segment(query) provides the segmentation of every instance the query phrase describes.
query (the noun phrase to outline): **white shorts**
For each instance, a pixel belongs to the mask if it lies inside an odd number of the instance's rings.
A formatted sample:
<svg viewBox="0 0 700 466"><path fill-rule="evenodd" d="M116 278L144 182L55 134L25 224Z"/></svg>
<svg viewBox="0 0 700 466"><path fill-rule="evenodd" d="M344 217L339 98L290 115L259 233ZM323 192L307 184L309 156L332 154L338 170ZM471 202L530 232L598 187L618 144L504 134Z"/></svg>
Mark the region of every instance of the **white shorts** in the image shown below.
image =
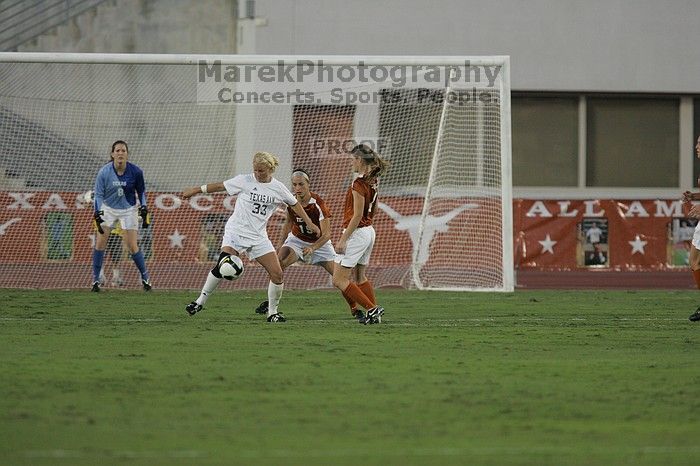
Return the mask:
<svg viewBox="0 0 700 466"><path fill-rule="evenodd" d="M346 244L346 249L345 254L336 254L335 262L340 264L341 266L350 268L354 267L358 264L363 265L367 265L369 261L374 244L376 235L374 228L370 226L358 228L352 233Z"/></svg>
<svg viewBox="0 0 700 466"><path fill-rule="evenodd" d="M310 255L306 257L303 256L303 249L312 245L314 243L307 242L297 237L290 232L287 237L283 245L293 250L297 257L305 263L314 265L325 262L332 262L335 260L336 254L334 249L330 240L316 250Z"/></svg>
<svg viewBox="0 0 700 466"><path fill-rule="evenodd" d="M232 248L240 254L245 253L250 259L255 259L271 252L276 252L270 240L267 238L260 240L253 240L249 238L242 237L236 233L226 228L224 234L222 241L222 247L227 246Z"/></svg>
<svg viewBox="0 0 700 466"><path fill-rule="evenodd" d="M106 205L102 205L104 225L110 228L114 228L118 222L122 230L138 230L139 226L139 222L138 211L136 206L126 209L115 209Z"/></svg>
<svg viewBox="0 0 700 466"><path fill-rule="evenodd" d="M693 233L692 244L696 249L700 250L700 222L698 222Z"/></svg>

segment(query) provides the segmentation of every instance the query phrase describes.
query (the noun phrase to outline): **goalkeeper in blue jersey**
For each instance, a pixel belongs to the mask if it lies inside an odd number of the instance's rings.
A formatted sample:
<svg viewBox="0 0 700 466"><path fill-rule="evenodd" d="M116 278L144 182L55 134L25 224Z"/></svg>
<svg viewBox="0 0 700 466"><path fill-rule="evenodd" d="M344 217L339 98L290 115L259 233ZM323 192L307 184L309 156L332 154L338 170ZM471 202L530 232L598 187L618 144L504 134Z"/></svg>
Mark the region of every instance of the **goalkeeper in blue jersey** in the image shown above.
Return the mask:
<svg viewBox="0 0 700 466"><path fill-rule="evenodd" d="M94 220L97 231L96 235L95 248L93 252L93 275L92 292L100 292L99 276L103 263L105 251L112 228L118 225L123 232L123 238L131 256L141 275L143 289L149 292L152 288L143 253L139 249L137 240L139 223L145 228L149 227L150 219L146 204L145 184L142 170L133 163L128 162L128 147L126 142L120 140L112 143L111 161L103 166L99 171L96 178L94 192Z"/></svg>

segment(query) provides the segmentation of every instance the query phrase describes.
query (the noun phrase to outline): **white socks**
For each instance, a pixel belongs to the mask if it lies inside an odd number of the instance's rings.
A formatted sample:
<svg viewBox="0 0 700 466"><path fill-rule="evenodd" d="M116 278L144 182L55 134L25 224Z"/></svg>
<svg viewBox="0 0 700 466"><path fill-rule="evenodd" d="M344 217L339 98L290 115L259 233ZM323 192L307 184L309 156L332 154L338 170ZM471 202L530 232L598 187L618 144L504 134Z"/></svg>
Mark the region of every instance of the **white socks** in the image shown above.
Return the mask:
<svg viewBox="0 0 700 466"><path fill-rule="evenodd" d="M284 286L283 284L274 284L273 282L269 282L268 289L268 310L267 315L269 316L278 313L278 306L283 292Z"/></svg>
<svg viewBox="0 0 700 466"><path fill-rule="evenodd" d="M203 306L206 302L210 294L214 292L218 285L221 279L214 276L210 270L205 283L203 287L200 295L195 302Z"/></svg>

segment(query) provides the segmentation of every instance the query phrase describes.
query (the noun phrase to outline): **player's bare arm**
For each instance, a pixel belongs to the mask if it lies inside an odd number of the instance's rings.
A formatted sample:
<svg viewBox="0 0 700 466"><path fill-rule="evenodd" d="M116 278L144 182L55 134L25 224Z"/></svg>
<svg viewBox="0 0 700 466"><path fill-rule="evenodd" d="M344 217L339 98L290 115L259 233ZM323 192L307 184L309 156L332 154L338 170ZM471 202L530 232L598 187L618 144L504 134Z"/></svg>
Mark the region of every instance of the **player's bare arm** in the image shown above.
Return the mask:
<svg viewBox="0 0 700 466"><path fill-rule="evenodd" d="M197 194L202 194L220 192L225 191L225 188L223 182L217 182L211 183L202 185L202 186L186 188L181 194L181 198L187 199Z"/></svg>
<svg viewBox="0 0 700 466"><path fill-rule="evenodd" d="M313 252L321 247L325 244L330 240L331 233L330 220L327 218L325 218L320 221L320 225L321 235L318 240L311 245L303 249L303 253L305 256Z"/></svg>
<svg viewBox="0 0 700 466"><path fill-rule="evenodd" d="M283 245L285 240L288 236L291 231L294 220L290 213L287 210L286 220L282 228L279 239L277 249L279 250Z"/></svg>

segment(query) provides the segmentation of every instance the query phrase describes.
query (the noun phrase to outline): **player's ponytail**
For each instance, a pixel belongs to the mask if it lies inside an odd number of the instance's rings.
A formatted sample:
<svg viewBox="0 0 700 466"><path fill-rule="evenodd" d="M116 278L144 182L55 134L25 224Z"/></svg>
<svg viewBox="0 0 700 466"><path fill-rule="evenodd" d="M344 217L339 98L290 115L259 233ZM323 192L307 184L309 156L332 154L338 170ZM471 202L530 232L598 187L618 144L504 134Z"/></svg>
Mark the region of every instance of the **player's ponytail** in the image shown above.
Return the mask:
<svg viewBox="0 0 700 466"><path fill-rule="evenodd" d="M388 162L382 158L383 157L365 144L359 144L351 150L351 155L361 157L365 163L371 167L370 171L366 174L366 178L372 180L376 179L385 173L388 167Z"/></svg>
<svg viewBox="0 0 700 466"><path fill-rule="evenodd" d="M367 176L371 179L375 179L379 177L385 173L388 167L388 162L382 158L379 154L375 154L375 157L372 166L372 168Z"/></svg>
<svg viewBox="0 0 700 466"><path fill-rule="evenodd" d="M253 164L261 163L265 164L274 172L279 165L279 161L276 156L268 152L257 152L253 158Z"/></svg>

